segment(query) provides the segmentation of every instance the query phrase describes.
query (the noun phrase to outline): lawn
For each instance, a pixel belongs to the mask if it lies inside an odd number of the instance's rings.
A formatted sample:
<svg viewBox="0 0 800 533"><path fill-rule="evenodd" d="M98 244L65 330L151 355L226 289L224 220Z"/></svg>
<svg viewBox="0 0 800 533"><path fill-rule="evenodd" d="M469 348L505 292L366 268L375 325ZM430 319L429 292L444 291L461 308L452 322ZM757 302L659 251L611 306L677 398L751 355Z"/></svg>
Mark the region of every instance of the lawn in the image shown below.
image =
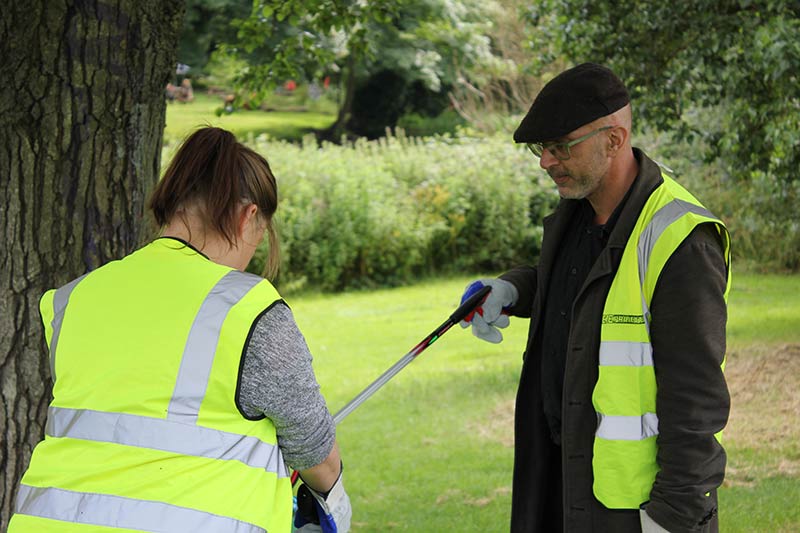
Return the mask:
<svg viewBox="0 0 800 533"><path fill-rule="evenodd" d="M230 130L242 141L265 133L274 139L295 140L315 129L322 129L332 124L335 119L335 105L326 101L318 101L313 105L306 107L292 97L273 96L269 101L271 111L237 109L233 113L217 116L216 111L222 107L223 102L220 96L208 95L197 90L194 101L187 103L174 102L167 105L166 126L164 134L165 144L171 145L183 139L186 135L199 126L208 125L220 127Z"/></svg>
<svg viewBox="0 0 800 533"><path fill-rule="evenodd" d="M354 503L354 532L413 531L499 532L508 530L513 449L513 402L527 329L526 321L513 319L502 344L489 345L456 326L339 425L338 436L344 457L346 485ZM735 276L730 302L728 378L734 405L724 441L729 454L729 474L720 496L722 531L800 531L800 456L798 431L800 354L800 276ZM332 412L338 410L449 316L469 278L425 281L409 287L332 295L300 295L287 297L315 358L315 370Z"/></svg>

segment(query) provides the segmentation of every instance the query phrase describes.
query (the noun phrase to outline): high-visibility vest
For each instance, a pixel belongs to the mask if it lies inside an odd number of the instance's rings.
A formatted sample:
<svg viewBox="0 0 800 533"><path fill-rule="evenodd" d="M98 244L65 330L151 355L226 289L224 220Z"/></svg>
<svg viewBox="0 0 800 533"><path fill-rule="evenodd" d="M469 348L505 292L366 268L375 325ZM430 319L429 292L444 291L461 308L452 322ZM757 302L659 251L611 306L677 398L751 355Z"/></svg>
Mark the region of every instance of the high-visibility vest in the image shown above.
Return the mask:
<svg viewBox="0 0 800 533"><path fill-rule="evenodd" d="M623 253L620 265L606 298L602 320L599 353L599 377L593 391L592 400L598 419L593 448L593 491L596 498L608 508L635 509L648 500L659 467L656 461L658 426L656 411L656 384L649 328L651 318L649 310L655 286L666 262L697 225L710 222L715 224L722 238L728 273L727 285L724 296L726 301L730 285L730 239L725 225L685 189L668 176L664 176L664 182L652 193L641 212Z"/></svg>
<svg viewBox="0 0 800 533"><path fill-rule="evenodd" d="M129 531L275 533L291 531L292 491L288 470L278 447L274 424L264 417L250 419L237 408L236 395L244 350L255 320L281 297L265 279L214 263L176 239L162 238L125 257L44 295L40 304L55 382L43 441L36 446L19 490L9 532L36 531Z"/></svg>

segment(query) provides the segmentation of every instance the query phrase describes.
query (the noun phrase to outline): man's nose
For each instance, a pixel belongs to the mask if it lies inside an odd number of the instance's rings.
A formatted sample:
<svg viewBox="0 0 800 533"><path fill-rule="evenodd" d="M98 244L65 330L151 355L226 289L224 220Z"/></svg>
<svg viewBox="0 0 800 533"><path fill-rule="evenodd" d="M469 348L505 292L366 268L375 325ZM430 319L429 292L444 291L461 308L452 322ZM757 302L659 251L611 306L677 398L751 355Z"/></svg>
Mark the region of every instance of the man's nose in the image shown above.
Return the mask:
<svg viewBox="0 0 800 533"><path fill-rule="evenodd" d="M542 154L540 158L540 165L544 170L548 170L552 166L559 164L559 160L551 153L549 149L544 149Z"/></svg>

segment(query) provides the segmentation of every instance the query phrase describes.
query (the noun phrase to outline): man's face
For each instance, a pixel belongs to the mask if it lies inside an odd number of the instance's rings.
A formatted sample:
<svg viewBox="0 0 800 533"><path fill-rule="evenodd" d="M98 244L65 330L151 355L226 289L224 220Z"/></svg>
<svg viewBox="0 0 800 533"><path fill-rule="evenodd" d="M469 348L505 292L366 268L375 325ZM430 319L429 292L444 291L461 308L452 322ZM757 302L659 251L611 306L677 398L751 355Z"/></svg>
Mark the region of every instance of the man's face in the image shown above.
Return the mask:
<svg viewBox="0 0 800 533"><path fill-rule="evenodd" d="M606 154L605 145L607 138L603 131L584 141L569 147L570 158L566 160L557 159L549 150L544 150L540 159L540 166L546 170L555 183L562 198L569 199L580 199L590 197L600 189L603 179L609 170L610 162ZM568 142L593 131L597 127L587 125L571 132L556 142Z"/></svg>

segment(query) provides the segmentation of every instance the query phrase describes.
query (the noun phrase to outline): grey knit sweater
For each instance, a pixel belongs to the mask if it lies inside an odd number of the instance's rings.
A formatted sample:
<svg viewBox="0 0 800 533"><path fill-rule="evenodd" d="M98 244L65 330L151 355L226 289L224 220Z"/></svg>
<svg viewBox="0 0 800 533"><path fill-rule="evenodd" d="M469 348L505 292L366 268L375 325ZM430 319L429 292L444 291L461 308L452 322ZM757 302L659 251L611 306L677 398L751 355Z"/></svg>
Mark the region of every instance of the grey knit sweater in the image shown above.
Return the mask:
<svg viewBox="0 0 800 533"><path fill-rule="evenodd" d="M281 300L258 319L245 352L238 394L240 408L249 417L267 416L276 426L278 443L288 466L296 470L303 470L321 463L331 451L335 440L335 425L322 396L312 368L312 357L304 337L298 328L291 311Z"/></svg>

